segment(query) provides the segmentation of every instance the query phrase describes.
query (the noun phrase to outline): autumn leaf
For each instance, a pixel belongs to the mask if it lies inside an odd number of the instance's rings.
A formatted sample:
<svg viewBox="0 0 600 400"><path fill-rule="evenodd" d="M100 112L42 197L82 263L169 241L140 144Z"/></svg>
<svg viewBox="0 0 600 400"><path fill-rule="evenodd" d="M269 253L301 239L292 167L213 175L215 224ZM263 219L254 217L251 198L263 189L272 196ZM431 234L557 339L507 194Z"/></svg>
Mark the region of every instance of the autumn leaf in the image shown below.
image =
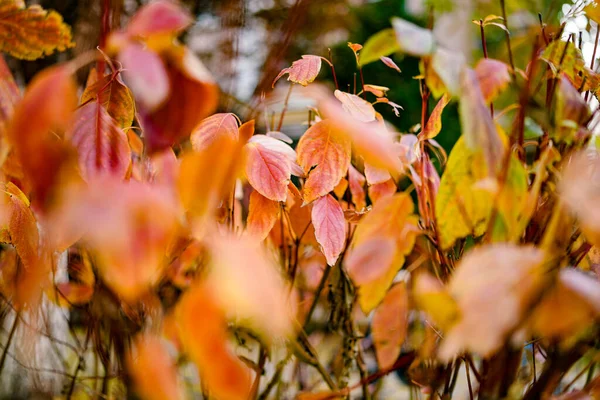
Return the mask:
<svg viewBox="0 0 600 400"><path fill-rule="evenodd" d="M412 292L414 300L418 308L426 312L437 326L444 330L449 329L455 321L459 314L458 306L444 285L428 273L419 273L415 279Z"/></svg>
<svg viewBox="0 0 600 400"><path fill-rule="evenodd" d="M16 58L32 60L51 54L55 51L62 51L74 46L71 36L71 28L63 22L61 15L54 11L47 11L37 4L26 7L24 0L0 0L0 52L5 52Z"/></svg>
<svg viewBox="0 0 600 400"><path fill-rule="evenodd" d="M3 229L6 229L9 236L10 242L15 248L25 267L33 269L38 261L38 255L40 244L40 240L36 217L30 208L30 202L23 192L15 185L10 182L3 185L3 190L6 197L8 216L3 216L3 220L7 217L7 226Z"/></svg>
<svg viewBox="0 0 600 400"><path fill-rule="evenodd" d="M498 60L486 58L479 61L475 67L475 71L485 102L488 103L492 102L507 86L511 79L509 67L507 64Z"/></svg>
<svg viewBox="0 0 600 400"><path fill-rule="evenodd" d="M352 197L352 201L355 206L357 210L363 210L366 206L366 195L364 187L366 182L365 178L354 166L350 165L349 167L348 174L349 186Z"/></svg>
<svg viewBox="0 0 600 400"><path fill-rule="evenodd" d="M295 297L290 295L289 288L279 270L279 266L258 240L249 236L238 237L231 235L211 237L208 243L211 253L210 269L205 284L210 286L215 298L222 308L237 324L249 327L264 335L265 339L272 340L289 336L294 332L292 320L296 310Z"/></svg>
<svg viewBox="0 0 600 400"><path fill-rule="evenodd" d="M434 51L434 39L432 31L420 27L414 24L400 18L394 17L392 20L392 24L399 50L410 55L419 57L429 55Z"/></svg>
<svg viewBox="0 0 600 400"><path fill-rule="evenodd" d="M393 365L400 354L401 347L407 335L409 307L408 300L408 291L404 282L399 282L391 287L384 298L382 302L375 310L371 326L375 350L378 363L380 369L384 370L389 368Z"/></svg>
<svg viewBox="0 0 600 400"><path fill-rule="evenodd" d="M357 120L363 122L370 122L375 120L376 114L375 110L371 104L360 97L356 95L340 91L341 90L335 90L334 95L342 104L342 108L349 114Z"/></svg>
<svg viewBox="0 0 600 400"><path fill-rule="evenodd" d="M120 128L124 129L131 126L135 112L135 105L132 93L118 77L113 74L109 74L87 86L84 91L81 98L81 103L84 104L93 100L96 100L101 103L108 113L115 121Z"/></svg>
<svg viewBox="0 0 600 400"><path fill-rule="evenodd" d="M400 50L394 30L391 27L378 32L370 37L365 43L359 57L360 65L365 65L378 60L382 57L387 56Z"/></svg>
<svg viewBox="0 0 600 400"><path fill-rule="evenodd" d="M116 124L105 108L97 102L90 102L76 111L72 125L65 134L66 139L70 141L78 151L79 166L83 176L87 178L97 174L111 174L123 178L128 170L131 162L131 152L126 135Z"/></svg>
<svg viewBox="0 0 600 400"><path fill-rule="evenodd" d="M238 130L238 119L233 113L217 113L205 119L195 128L191 135L190 140L195 151L199 151L205 149L213 141L216 136L225 135L229 137L233 140L237 140L239 135Z"/></svg>
<svg viewBox="0 0 600 400"><path fill-rule="evenodd" d="M600 7L598 6L598 2L594 0L584 8L583 12L584 11L587 17L588 17L597 23L600 23Z"/></svg>
<svg viewBox="0 0 600 400"><path fill-rule="evenodd" d="M463 351L473 352L484 357L490 356L503 345L509 333L516 328L527 309L534 300L542 288L542 263L545 257L542 251L531 246L522 246L500 243L476 248L465 255L453 274L449 284L449 293L456 301L460 314L458 320L446 333L441 345L439 355L442 360L449 360Z"/></svg>
<svg viewBox="0 0 600 400"><path fill-rule="evenodd" d="M61 307L70 307L73 305L83 305L88 303L92 298L94 291L94 287L82 284L67 282L56 284L56 290L51 299L56 301Z"/></svg>
<svg viewBox="0 0 600 400"><path fill-rule="evenodd" d="M351 145L349 140L341 133L337 131L332 121L326 119L318 122L308 129L301 138L297 146L298 162L308 177L303 188L304 200L307 204L332 191L345 175L350 164L351 152Z"/></svg>
<svg viewBox="0 0 600 400"><path fill-rule="evenodd" d="M254 135L255 131L255 120L251 120L244 123L239 127L238 133L241 143L245 143Z"/></svg>
<svg viewBox="0 0 600 400"><path fill-rule="evenodd" d="M440 133L442 126L442 113L444 109L449 102L451 98L446 94L444 94L435 107L431 113L427 122L425 126L419 136L421 140L431 139L435 137Z"/></svg>
<svg viewBox="0 0 600 400"><path fill-rule="evenodd" d="M127 27L127 33L131 35L145 37L156 35L176 35L193 23L193 18L181 7L172 1L162 0L155 0L144 6L139 9L132 18Z"/></svg>
<svg viewBox="0 0 600 400"><path fill-rule="evenodd" d="M364 169L365 177L367 182L369 186L382 183L387 181L391 179L391 175L387 170L379 168L374 167L365 161L364 165Z"/></svg>
<svg viewBox="0 0 600 400"><path fill-rule="evenodd" d="M400 73L401 71L397 64L390 58L388 57L383 56L379 58L384 64L390 68L395 70Z"/></svg>
<svg viewBox="0 0 600 400"><path fill-rule="evenodd" d="M505 149L505 147L500 137L483 96L475 71L467 68L463 72L461 80L461 97L459 105L459 109L462 132L466 146L473 152L482 152L485 163L486 173L489 176L494 177L499 169L500 165Z"/></svg>
<svg viewBox="0 0 600 400"><path fill-rule="evenodd" d="M199 370L201 378L214 397L224 400L236 400L248 398L252 383L250 370L233 354L227 342L227 327L224 313L214 299L214 295L207 289L202 287L194 287L187 292L177 306L176 312L177 330L183 347Z"/></svg>
<svg viewBox="0 0 600 400"><path fill-rule="evenodd" d="M382 199L392 196L397 190L397 186L395 181L391 178L386 181L374 184L368 187L368 194L371 201L374 205Z"/></svg>
<svg viewBox="0 0 600 400"><path fill-rule="evenodd" d="M20 163L27 182L31 185L33 192L32 200L36 206L45 207L51 193L58 181L60 172L70 161L69 150L62 141L56 139L56 135L62 134L67 127L77 103L76 86L69 69L65 66L58 66L44 70L38 74L30 84L24 95L23 99L16 107L8 132L8 138L15 151L17 158ZM35 118L30 117L35 114Z"/></svg>
<svg viewBox="0 0 600 400"><path fill-rule="evenodd" d="M293 62L291 67L285 68L279 73L273 82L273 88L275 84L283 75L288 74L288 81L301 84L302 86L306 86L316 78L320 71L322 62L321 61L321 57L312 55L303 55L301 59Z"/></svg>
<svg viewBox="0 0 600 400"><path fill-rule="evenodd" d="M328 265L335 264L344 247L346 240L347 227L343 211L339 203L330 195L326 195L316 200L313 206L311 216L312 222L315 228L315 235L323 253L326 257Z"/></svg>
<svg viewBox="0 0 600 400"><path fill-rule="evenodd" d="M3 57L0 54L0 97L3 101L0 101L0 138L5 141L7 127L8 123L12 117L16 105L21 98L21 93L14 79L10 70ZM0 161L4 161L8 151L5 144L2 145L2 154L0 154Z"/></svg>
<svg viewBox="0 0 600 400"><path fill-rule="evenodd" d="M352 243L349 257L352 261L352 254L363 246L369 247L373 245L373 238L382 237L395 241L395 252L389 263L377 266L378 275L358 287L358 302L363 312L368 313L372 310L381 302L392 283L395 276L404 263L406 255L412 251L418 231L417 224L417 218L413 213L414 208L411 198L405 193L397 193L390 197L384 198L374 205L372 210L362 218L356 229Z"/></svg>
<svg viewBox="0 0 600 400"><path fill-rule="evenodd" d="M285 201L287 194L287 187L295 164L296 154L293 149L286 144L276 139L263 135L254 135L244 147L246 154L245 168L246 176L254 189L267 198L274 201Z"/></svg>
<svg viewBox="0 0 600 400"><path fill-rule="evenodd" d="M177 369L174 361L159 338L149 334L145 334L137 337L134 342L133 347L133 352L128 354L126 361L127 370L133 381L137 393L143 400L156 400L179 399L184 398L177 375Z"/></svg>
<svg viewBox="0 0 600 400"><path fill-rule="evenodd" d="M393 261L396 253L396 244L395 239L381 235L383 236L374 236L367 239L358 246L352 248L348 254L345 261L345 267L352 281L358 286L371 283L385 273L385 271Z"/></svg>
<svg viewBox="0 0 600 400"><path fill-rule="evenodd" d="M552 130L552 138L559 142L568 142L572 141L577 132L584 127L591 114L589 107L584 99L579 92L568 79L563 76L557 84L554 117L556 129Z"/></svg>
<svg viewBox="0 0 600 400"><path fill-rule="evenodd" d="M263 196L258 191L253 191L250 196L249 207L247 222L247 229L248 233L262 240L266 238L273 227L279 218L281 209L278 202L269 199Z"/></svg>

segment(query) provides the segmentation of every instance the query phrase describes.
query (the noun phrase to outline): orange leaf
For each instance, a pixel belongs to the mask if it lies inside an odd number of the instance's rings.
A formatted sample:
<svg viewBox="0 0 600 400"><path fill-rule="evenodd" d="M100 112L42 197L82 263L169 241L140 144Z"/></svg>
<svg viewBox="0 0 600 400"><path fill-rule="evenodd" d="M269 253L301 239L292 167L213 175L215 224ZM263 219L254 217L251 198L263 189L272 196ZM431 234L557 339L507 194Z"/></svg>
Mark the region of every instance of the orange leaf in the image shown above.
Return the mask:
<svg viewBox="0 0 600 400"><path fill-rule="evenodd" d="M177 306L176 316L179 336L183 347L199 370L201 378L214 397L223 400L236 400L248 398L252 383L250 370L233 354L227 343L227 327L225 317L221 308L216 304L212 295L204 287L196 287L188 291Z"/></svg>
<svg viewBox="0 0 600 400"><path fill-rule="evenodd" d="M326 258L328 264L333 266L337 260L345 245L347 229L343 211L339 203L330 195L326 195L315 201L311 215L312 222L315 228L315 234L322 251Z"/></svg>
<svg viewBox="0 0 600 400"><path fill-rule="evenodd" d="M248 180L254 189L267 198L274 201L285 201L287 194L287 188L292 172L292 167L295 163L296 154L293 149L286 144L276 139L263 135L254 135L245 146L246 154L246 164L245 169Z"/></svg>
<svg viewBox="0 0 600 400"><path fill-rule="evenodd" d="M247 222L247 229L248 233L262 240L266 238L273 227L279 218L280 212L280 207L278 202L266 198L256 191L253 191L250 196L249 207Z"/></svg>
<svg viewBox="0 0 600 400"><path fill-rule="evenodd" d="M87 86L84 91L81 98L81 103L85 103L97 99L115 121L120 128L124 129L131 126L135 112L135 106L133 96L129 88L123 84L117 75L109 74Z"/></svg>
<svg viewBox="0 0 600 400"><path fill-rule="evenodd" d="M248 236L237 237L231 235L227 236L212 236L209 244L211 251L211 263L207 281L216 297L216 301L222 306L237 323L254 329L263 334L265 339L271 340L288 336L293 333L292 319L296 310L295 297L289 295L289 287L284 280L279 266L258 240Z"/></svg>
<svg viewBox="0 0 600 400"><path fill-rule="evenodd" d="M511 79L508 65L498 60L492 59L482 59L477 64L475 68L475 72L479 81L481 89L485 102L489 103L495 99L506 87Z"/></svg>
<svg viewBox="0 0 600 400"><path fill-rule="evenodd" d="M238 130L238 118L232 113L217 113L203 120L194 130L191 135L190 140L195 151L199 151L204 149L210 145L216 136L223 135L227 136L234 140L238 140L239 135Z"/></svg>
<svg viewBox="0 0 600 400"><path fill-rule="evenodd" d="M457 322L446 333L439 352L440 359L448 360L463 351L471 351L485 357L490 356L504 344L508 334L514 330L528 308L540 293L542 280L544 255L542 251L531 246L521 246L505 243L498 243L473 249L462 258L453 275L449 284L449 292L457 303L460 315Z"/></svg>
<svg viewBox="0 0 600 400"><path fill-rule="evenodd" d="M385 369L389 368L394 364L400 353L401 347L407 335L409 306L408 303L408 294L405 282L400 282L391 287L381 303L374 312L372 323L372 332L375 350L377 359L380 369Z"/></svg>
<svg viewBox="0 0 600 400"><path fill-rule="evenodd" d="M366 179L368 185L373 185L382 183L387 181L391 179L390 173L385 169L377 168L372 166L368 163L364 162L364 171Z"/></svg>
<svg viewBox="0 0 600 400"><path fill-rule="evenodd" d="M57 182L61 168L69 161L68 152L64 144L55 137L67 127L77 102L75 81L71 78L70 70L62 66L45 69L37 75L28 87L23 99L17 106L8 131L8 137L15 150L18 160L22 166L25 177L33 189L34 195L34 203L38 205L44 205L49 195Z"/></svg>
<svg viewBox="0 0 600 400"><path fill-rule="evenodd" d="M388 179L387 181L369 186L368 191L369 197L374 205L381 200L389 197L396 193L397 189L397 185L393 179Z"/></svg>
<svg viewBox="0 0 600 400"><path fill-rule="evenodd" d="M71 40L71 28L64 23L61 15L54 11L46 11L38 5L32 5L26 8L24 0L2 0L0 4L0 52L5 52L16 58L32 60L51 54L56 50L63 51L75 45Z"/></svg>
<svg viewBox="0 0 600 400"><path fill-rule="evenodd" d="M140 398L146 400L163 400L180 399L184 398L183 393L179 386L176 366L172 358L165 347L158 338L149 334L136 337L133 347L133 353L129 352L126 361L127 369L135 387L135 389Z"/></svg>
<svg viewBox="0 0 600 400"><path fill-rule="evenodd" d="M255 130L255 120L251 120L242 124L239 128L239 137L242 143L246 143L254 134Z"/></svg>
<svg viewBox="0 0 600 400"><path fill-rule="evenodd" d="M3 99L0 102L0 139L4 142L6 139L6 132L8 123L12 117L14 112L15 106L21 98L21 94L7 65L3 57L0 54L0 99ZM0 151L0 162L3 163L8 154L8 146L6 143L2 143L2 147Z"/></svg>
<svg viewBox="0 0 600 400"><path fill-rule="evenodd" d="M345 261L345 267L352 281L358 286L369 283L382 276L393 261L395 256L396 250L395 248L396 244L393 238L382 236L374 236L364 241L350 250Z"/></svg>
<svg viewBox="0 0 600 400"><path fill-rule="evenodd" d="M10 240L16 249L18 254L26 268L33 268L38 260L38 254L40 243L37 221L29 206L29 201L23 192L16 186L10 182L4 185L4 190L8 197L9 216L8 223L8 232L10 236Z"/></svg>
<svg viewBox="0 0 600 400"><path fill-rule="evenodd" d="M68 307L72 305L82 305L88 303L91 299L94 292L94 287L86 285L68 282L70 283L61 283L56 285L56 292L54 296L58 304L64 307Z"/></svg>
<svg viewBox="0 0 600 400"><path fill-rule="evenodd" d="M368 102L356 95L336 90L334 93L335 97L342 103L342 108L355 119L362 122L370 122L375 120L376 114L375 110L372 104Z"/></svg>
<svg viewBox="0 0 600 400"><path fill-rule="evenodd" d="M440 99L436 106L432 112L420 136L422 140L435 138L440 132L442 127L442 113L444 109L450 100L450 96L446 93L440 98Z"/></svg>
<svg viewBox="0 0 600 400"><path fill-rule="evenodd" d="M288 74L288 81L301 84L301 85L306 86L316 78L321 68L321 57L312 55L303 55L301 59L293 62L291 67L283 69L274 80L272 86L274 87L275 84L283 75Z"/></svg>
<svg viewBox="0 0 600 400"><path fill-rule="evenodd" d="M83 176L89 179L92 175L107 173L123 178L128 170L131 162L131 152L127 137L123 131L119 128L103 106L96 102L90 102L76 111L74 118L74 122L65 135L78 151L79 166Z"/></svg>
<svg viewBox="0 0 600 400"><path fill-rule="evenodd" d="M352 201L355 206L357 210L363 210L366 206L366 196L364 187L365 183L365 178L355 167L350 164L348 174L350 191L352 195Z"/></svg>
<svg viewBox="0 0 600 400"><path fill-rule="evenodd" d="M132 18L127 27L127 32L131 35L145 37L152 35L176 35L193 23L192 17L182 8L172 1L158 0L150 3L140 8Z"/></svg>
<svg viewBox="0 0 600 400"><path fill-rule="evenodd" d="M304 193L304 201L308 203L332 191L345 175L350 164L351 152L351 145L349 140L337 130L330 120L322 120L310 127L301 138L297 146L298 162L308 176L303 189Z"/></svg>
<svg viewBox="0 0 600 400"><path fill-rule="evenodd" d="M395 252L391 262L378 267L378 276L359 286L358 291L358 301L363 312L368 313L378 305L384 297L398 271L404 263L405 257L412 251L418 232L418 219L413 213L414 208L411 197L405 193L397 193L390 197L385 198L376 203L371 211L364 216L357 226L352 243L351 252L357 251L360 246L371 246L366 243L381 237L395 241Z"/></svg>

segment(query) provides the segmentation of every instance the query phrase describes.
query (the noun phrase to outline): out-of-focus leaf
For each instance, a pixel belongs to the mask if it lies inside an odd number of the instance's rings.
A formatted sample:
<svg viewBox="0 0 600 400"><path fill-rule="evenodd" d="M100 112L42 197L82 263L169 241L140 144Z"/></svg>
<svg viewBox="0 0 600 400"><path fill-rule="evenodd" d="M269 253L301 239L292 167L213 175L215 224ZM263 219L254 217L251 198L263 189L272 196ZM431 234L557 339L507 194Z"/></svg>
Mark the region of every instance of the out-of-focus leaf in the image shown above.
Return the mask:
<svg viewBox="0 0 600 400"><path fill-rule="evenodd" d="M307 204L332 191L345 175L350 164L351 154L351 144L347 137L337 130L332 121L326 119L318 122L308 129L301 138L297 146L298 162L308 177L303 188L304 200Z"/></svg>
<svg viewBox="0 0 600 400"><path fill-rule="evenodd" d="M464 90L461 85L461 77L466 66L466 61L464 56L462 53L443 48L437 48L431 58L431 67L443 83L448 93L453 96L461 95Z"/></svg>
<svg viewBox="0 0 600 400"><path fill-rule="evenodd" d="M378 202L382 199L392 196L397 190L397 186L395 181L391 178L386 181L374 184L368 187L368 191L369 197L372 203L374 204Z"/></svg>
<svg viewBox="0 0 600 400"><path fill-rule="evenodd" d="M544 296L541 302L537 305L528 321L528 327L532 334L551 339L570 339L576 334L590 327L594 320L597 320L600 315L600 283L591 276L573 268L560 269L558 278L554 285Z"/></svg>
<svg viewBox="0 0 600 400"><path fill-rule="evenodd" d="M559 70L569 78L571 82L575 82L580 79L579 74L585 72L585 62L581 51L570 41L554 40L547 46L542 55L541 59L547 62L556 76Z"/></svg>
<svg viewBox="0 0 600 400"><path fill-rule="evenodd" d="M153 35L175 35L182 31L191 24L193 23L193 18L181 7L174 2L165 0L158 0L150 3L140 8L132 18L127 27L127 33L131 35L145 37Z"/></svg>
<svg viewBox="0 0 600 400"><path fill-rule="evenodd" d="M81 98L81 103L85 103L97 99L108 112L108 113L115 121L120 128L124 129L131 126L135 112L135 105L133 97L130 90L121 81L119 77L113 74L109 74L87 86L84 91Z"/></svg>
<svg viewBox="0 0 600 400"><path fill-rule="evenodd" d="M490 113L480 88L480 83L474 70L467 68L466 67L461 77L461 97L459 107L462 133L466 147L472 152L481 153L485 162L486 176L495 177L501 163L505 149L505 147L500 137Z"/></svg>
<svg viewBox="0 0 600 400"><path fill-rule="evenodd" d="M326 257L328 265L334 265L343 249L346 241L347 227L343 211L339 203L330 195L326 195L317 199L314 203L311 214L312 222L315 228L315 235L323 253Z"/></svg>
<svg viewBox="0 0 600 400"><path fill-rule="evenodd" d="M444 94L437 104L429 117L427 122L420 135L421 140L430 139L434 138L440 133L442 126L442 113L444 109L449 102L451 98L446 94Z"/></svg>
<svg viewBox="0 0 600 400"><path fill-rule="evenodd" d="M378 32L370 37L366 42L360 53L359 58L360 65L365 65L378 60L382 57L387 56L400 50L400 47L396 39L395 29L389 28Z"/></svg>
<svg viewBox="0 0 600 400"><path fill-rule="evenodd" d="M432 31L420 27L403 19L397 18L392 18L392 24L396 37L397 45L399 46L399 50L413 56L421 57L432 54L434 50L434 39Z"/></svg>
<svg viewBox="0 0 600 400"><path fill-rule="evenodd" d="M183 399L184 395L179 385L177 375L177 370L174 361L165 347L157 337L147 334L142 336L138 336L134 343L134 353L129 353L127 360L127 369L133 381L137 394L144 400L160 400Z"/></svg>
<svg viewBox="0 0 600 400"><path fill-rule="evenodd" d="M380 277L394 260L396 241L392 238L384 236L374 236L367 239L360 245L350 251L347 256L345 262L345 267L352 281L358 286L368 283Z"/></svg>
<svg viewBox="0 0 600 400"><path fill-rule="evenodd" d="M21 98L21 93L2 55L0 55L0 138L0 163L4 168L4 163L10 151L7 139L7 134L8 124L13 115L15 107L18 102Z"/></svg>
<svg viewBox="0 0 600 400"><path fill-rule="evenodd" d="M363 122L370 122L375 120L376 114L375 110L371 104L360 97L356 95L340 91L341 90L335 90L334 95L342 104L342 108L349 114L357 120Z"/></svg>
<svg viewBox="0 0 600 400"><path fill-rule="evenodd" d="M351 252L359 251L361 246L372 246L372 239L378 237L386 237L395 241L395 254L391 262L384 266L379 268L380 274L375 278L366 283L359 286L358 291L358 301L363 312L368 313L378 305L384 297L398 271L404 263L406 255L412 251L418 231L417 226L417 218L413 213L414 206L410 197L405 193L399 193L390 197L382 199L374 205L373 209L362 218L355 231L352 243Z"/></svg>
<svg viewBox="0 0 600 400"><path fill-rule="evenodd" d="M375 350L377 359L380 369L386 369L392 367L400 353L401 347L407 335L409 306L408 301L408 294L405 282L399 282L391 287L384 298L382 302L375 310L372 323L372 332Z"/></svg>
<svg viewBox="0 0 600 400"><path fill-rule="evenodd" d="M350 164L348 172L349 186L352 197L352 201L355 206L357 210L363 210L366 206L366 195L364 187L366 181L364 176L351 165Z"/></svg>
<svg viewBox="0 0 600 400"><path fill-rule="evenodd" d="M413 289L413 298L418 308L423 310L432 318L434 323L445 331L451 327L459 314L457 305L455 301L450 295L445 287L434 277L427 273L421 273L416 277Z"/></svg>
<svg viewBox="0 0 600 400"><path fill-rule="evenodd" d="M88 178L98 174L111 174L123 178L128 170L131 160L131 152L126 135L115 123L104 107L97 102L90 102L76 111L73 122L69 129L65 134L66 139L70 141L78 151L79 166L83 177Z"/></svg>
<svg viewBox="0 0 600 400"><path fill-rule="evenodd" d="M68 282L66 283L61 283L56 285L56 293L51 298L56 300L58 304L64 307L69 307L73 305L82 305L88 303L92 298L94 291L93 286Z"/></svg>
<svg viewBox="0 0 600 400"><path fill-rule="evenodd" d="M16 186L10 182L4 185L3 190L6 194L7 198L8 219L6 228L10 238L10 242L16 249L18 254L26 268L33 268L38 260L38 254L40 243L37 221L30 207L29 201L23 192Z"/></svg>
<svg viewBox="0 0 600 400"><path fill-rule="evenodd" d="M64 143L57 138L67 127L77 103L76 86L69 69L63 66L47 69L38 74L30 84L22 100L16 107L8 132L8 137L13 147L26 179L29 183L33 192L32 202L40 207L45 206L53 189L57 183L63 166L70 161L69 152Z"/></svg>
<svg viewBox="0 0 600 400"><path fill-rule="evenodd" d="M217 113L203 120L194 130L191 135L190 140L195 151L198 151L204 149L213 141L216 136L221 135L229 136L233 140L238 140L238 119L233 113Z"/></svg>
<svg viewBox="0 0 600 400"><path fill-rule="evenodd" d="M231 236L220 236L211 238L209 245L211 252L211 266L206 284L211 286L215 299L230 316L238 323L254 329L263 334L266 339L272 340L289 336L295 332L291 322L296 310L295 297L289 295L289 288L283 278L274 259L261 245L260 241L248 236L237 237Z"/></svg>
<svg viewBox="0 0 600 400"><path fill-rule="evenodd" d="M543 287L542 266L544 255L542 251L530 246L522 246L500 243L474 249L465 255L456 269L449 283L449 292L458 305L460 316L455 324L446 333L440 348L439 357L444 360L449 360L463 351L470 351L485 357L491 355L503 345L509 333L517 327L524 313L534 300Z"/></svg>
<svg viewBox="0 0 600 400"><path fill-rule="evenodd" d="M387 91L389 91L389 88L387 87L376 85L369 84L365 84L363 87L364 91L367 92L373 93L376 97L381 97L385 96Z"/></svg>
<svg viewBox="0 0 600 400"><path fill-rule="evenodd" d="M600 8L598 2L594 0L584 8L584 11L587 17L600 24Z"/></svg>
<svg viewBox="0 0 600 400"><path fill-rule="evenodd" d="M26 7L24 0L0 0L0 52L5 52L16 58L32 60L51 54L55 51L63 51L75 45L72 41L70 27L64 23L61 15L54 11L47 11L37 4Z"/></svg>
<svg viewBox="0 0 600 400"><path fill-rule="evenodd" d="M276 139L263 135L254 135L245 146L246 157L245 166L246 177L254 189L267 198L274 201L286 201L288 184L295 164L296 154L293 149L286 144Z"/></svg>
<svg viewBox="0 0 600 400"><path fill-rule="evenodd" d="M226 320L222 310L215 301L213 293L202 287L194 287L185 294L182 300L178 303L176 312L177 330L183 347L199 370L201 378L214 397L225 400L233 400L246 399L250 393L252 383L250 370L235 356L228 346L227 339Z"/></svg>
<svg viewBox="0 0 600 400"><path fill-rule="evenodd" d="M566 77L562 77L556 91L556 99L554 116L556 128L553 132L553 139L559 142L564 141L570 142L579 130L581 126L584 126L590 115L590 109L586 102L579 92Z"/></svg>
<svg viewBox="0 0 600 400"><path fill-rule="evenodd" d="M251 120L242 124L239 128L239 137L242 143L246 143L254 134L255 130L255 120Z"/></svg>
<svg viewBox="0 0 600 400"><path fill-rule="evenodd" d="M510 67L505 63L498 60L486 58L488 59L482 59L476 64L475 71L486 104L492 102L507 86L511 79L509 69Z"/></svg>
<svg viewBox="0 0 600 400"><path fill-rule="evenodd" d="M273 82L273 88L275 84L283 75L288 74L288 81L301 84L302 86L306 86L316 78L320 71L322 62L321 57L312 55L303 55L302 58L293 62L291 67L285 68L280 72Z"/></svg>
<svg viewBox="0 0 600 400"><path fill-rule="evenodd" d="M250 195L249 208L247 222L247 229L248 233L262 240L266 238L273 227L279 218L280 212L280 206L278 202L269 199L263 196L259 192L255 191Z"/></svg>

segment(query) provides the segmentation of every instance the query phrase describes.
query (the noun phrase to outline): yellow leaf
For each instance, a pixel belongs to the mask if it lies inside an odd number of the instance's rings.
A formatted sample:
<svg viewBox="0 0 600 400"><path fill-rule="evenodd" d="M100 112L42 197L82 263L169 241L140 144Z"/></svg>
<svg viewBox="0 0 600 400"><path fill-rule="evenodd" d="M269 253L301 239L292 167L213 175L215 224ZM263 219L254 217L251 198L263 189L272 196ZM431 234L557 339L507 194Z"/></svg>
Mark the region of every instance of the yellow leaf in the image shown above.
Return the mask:
<svg viewBox="0 0 600 400"><path fill-rule="evenodd" d="M38 5L32 5L26 8L24 0L0 0L0 52L5 52L16 58L31 60L52 54L55 50L62 51L75 45L71 40L71 28L64 23L61 15L54 11L46 11Z"/></svg>

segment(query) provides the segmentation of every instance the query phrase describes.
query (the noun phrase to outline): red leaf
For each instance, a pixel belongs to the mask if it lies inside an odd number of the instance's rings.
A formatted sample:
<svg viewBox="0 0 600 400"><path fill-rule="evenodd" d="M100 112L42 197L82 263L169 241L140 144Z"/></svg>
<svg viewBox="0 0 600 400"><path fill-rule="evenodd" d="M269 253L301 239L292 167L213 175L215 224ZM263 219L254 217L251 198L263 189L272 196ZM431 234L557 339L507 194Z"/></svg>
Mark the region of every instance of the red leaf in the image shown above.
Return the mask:
<svg viewBox="0 0 600 400"><path fill-rule="evenodd" d="M403 281L392 286L387 293L382 302L376 309L373 316L372 327L372 332L375 350L377 359L380 369L384 370L391 367L395 362L400 354L401 347L407 335L408 323L408 315L409 309L407 288Z"/></svg>
<svg viewBox="0 0 600 400"><path fill-rule="evenodd" d="M312 55L303 55L301 59L293 62L291 67L286 68L281 71L275 79L272 85L274 87L275 83L285 74L289 74L288 81L291 81L306 86L316 78L321 68L321 57Z"/></svg>
<svg viewBox="0 0 600 400"><path fill-rule="evenodd" d="M238 130L238 119L233 113L217 113L203 120L194 130L191 135L190 140L195 151L199 151L205 149L213 142L215 137L219 135L224 135L229 137L234 140L238 140L239 135Z"/></svg>
<svg viewBox="0 0 600 400"><path fill-rule="evenodd" d="M254 135L245 146L246 152L246 165L245 169L248 180L254 189L264 196L274 201L285 201L287 194L287 186L291 176L292 168L292 164L295 164L295 152L286 144L276 139L263 135Z"/></svg>
<svg viewBox="0 0 600 400"><path fill-rule="evenodd" d="M177 34L193 23L192 17L182 8L172 1L158 0L150 3L139 9L132 18L127 27L127 32L132 35L138 35L144 37L152 35L167 34Z"/></svg>
<svg viewBox="0 0 600 400"><path fill-rule="evenodd" d="M332 191L345 175L350 164L351 152L351 145L349 140L336 130L331 121L327 120L322 120L310 127L301 138L297 146L298 162L308 176L303 189L305 202L308 203Z"/></svg>
<svg viewBox="0 0 600 400"><path fill-rule="evenodd" d="M104 107L97 102L91 102L77 110L74 116L74 122L65 136L74 145L78 152L79 164L83 176L89 178L94 175L106 173L114 175L121 178L125 177L131 162L131 152L127 138L124 132L117 126Z"/></svg>
<svg viewBox="0 0 600 400"><path fill-rule="evenodd" d="M475 72L480 84L481 89L485 102L489 103L495 99L507 86L511 79L510 71L508 65L498 60L492 59L482 59L477 64L475 68Z"/></svg>
<svg viewBox="0 0 600 400"><path fill-rule="evenodd" d="M338 202L331 196L331 195L327 195L315 201L313 207L311 215L312 222L315 228L315 234L322 251L326 258L329 265L334 265L343 249L346 239L347 228L343 210Z"/></svg>

